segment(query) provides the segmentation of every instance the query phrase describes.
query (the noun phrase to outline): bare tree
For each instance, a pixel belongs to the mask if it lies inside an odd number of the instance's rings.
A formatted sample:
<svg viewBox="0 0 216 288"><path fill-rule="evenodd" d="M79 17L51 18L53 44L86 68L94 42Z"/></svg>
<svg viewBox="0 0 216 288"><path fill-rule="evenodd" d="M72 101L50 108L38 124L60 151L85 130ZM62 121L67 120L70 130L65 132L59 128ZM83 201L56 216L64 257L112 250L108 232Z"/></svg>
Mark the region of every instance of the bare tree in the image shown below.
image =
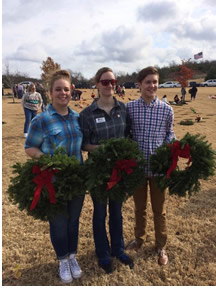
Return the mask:
<svg viewBox="0 0 216 288"><path fill-rule="evenodd" d="M9 63L8 61L5 65L5 81L7 86L11 88L12 92L13 101L15 104L15 99L13 91L13 86L15 85L15 81L16 77L15 75L10 73L9 64Z"/></svg>

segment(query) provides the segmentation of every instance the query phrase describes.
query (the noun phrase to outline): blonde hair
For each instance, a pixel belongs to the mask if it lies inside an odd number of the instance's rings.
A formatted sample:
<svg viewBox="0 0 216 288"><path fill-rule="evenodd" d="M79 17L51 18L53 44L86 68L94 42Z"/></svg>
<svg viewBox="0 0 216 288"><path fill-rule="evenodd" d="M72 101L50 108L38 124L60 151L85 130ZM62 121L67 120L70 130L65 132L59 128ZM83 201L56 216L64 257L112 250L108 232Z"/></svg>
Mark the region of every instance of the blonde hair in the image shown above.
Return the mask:
<svg viewBox="0 0 216 288"><path fill-rule="evenodd" d="M70 75L69 71L65 70L58 70L56 71L51 75L49 83L49 91L51 94L53 89L54 83L58 80L63 79L69 82L70 84L70 90L71 88L71 73Z"/></svg>

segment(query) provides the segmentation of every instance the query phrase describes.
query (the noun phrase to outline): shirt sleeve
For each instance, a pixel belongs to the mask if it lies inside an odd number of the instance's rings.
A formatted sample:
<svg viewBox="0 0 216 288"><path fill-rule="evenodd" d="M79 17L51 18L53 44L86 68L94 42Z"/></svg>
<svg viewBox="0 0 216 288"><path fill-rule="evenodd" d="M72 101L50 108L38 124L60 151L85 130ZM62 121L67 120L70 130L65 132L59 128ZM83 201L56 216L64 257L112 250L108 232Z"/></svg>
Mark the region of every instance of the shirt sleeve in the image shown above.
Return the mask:
<svg viewBox="0 0 216 288"><path fill-rule="evenodd" d="M90 128L88 124L89 120L88 122L88 115L87 117L86 113L81 112L80 114L79 121L80 127L83 134L83 141L82 145L91 144L90 141Z"/></svg>
<svg viewBox="0 0 216 288"><path fill-rule="evenodd" d="M30 126L28 131L28 135L26 139L25 145L25 149L28 148L40 148L43 142L43 133L41 120L38 116L40 115L38 115L31 121Z"/></svg>
<svg viewBox="0 0 216 288"><path fill-rule="evenodd" d="M166 137L164 141L166 143L168 143L172 141L172 139L176 139L176 137L173 130L174 118L174 113L172 108L170 106L169 109L170 107L168 117L167 130Z"/></svg>
<svg viewBox="0 0 216 288"><path fill-rule="evenodd" d="M25 93L22 98L21 100L21 104L23 108L24 106L25 99L26 97L26 93Z"/></svg>
<svg viewBox="0 0 216 288"><path fill-rule="evenodd" d="M132 138L132 122L129 112L128 106L126 104L126 124L125 137L127 137Z"/></svg>

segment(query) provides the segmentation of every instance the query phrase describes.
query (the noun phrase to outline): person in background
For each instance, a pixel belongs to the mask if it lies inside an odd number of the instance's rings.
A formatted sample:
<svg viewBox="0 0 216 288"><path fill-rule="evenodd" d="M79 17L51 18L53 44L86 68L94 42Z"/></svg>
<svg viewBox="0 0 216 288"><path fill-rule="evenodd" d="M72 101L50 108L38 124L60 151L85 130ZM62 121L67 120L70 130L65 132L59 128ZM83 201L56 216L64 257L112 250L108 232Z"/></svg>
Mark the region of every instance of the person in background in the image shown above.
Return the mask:
<svg viewBox="0 0 216 288"><path fill-rule="evenodd" d="M99 141L103 139L118 138L125 138L129 133L129 121L125 104L117 100L114 96L114 89L116 84L116 80L112 68L104 67L97 71L95 78L96 86L100 96L94 100L92 104L84 109L80 114L80 125L83 132L83 150L90 152L94 151L99 145ZM109 213L109 229L111 241L111 248L107 236L105 223L107 212L107 204L102 204L92 197L94 207L93 218L93 230L96 254L98 258L98 265L107 273L112 273L113 269L110 255L114 256L124 264L129 266L132 269L134 265L132 260L124 251L124 246L122 222L122 203L108 199Z"/></svg>
<svg viewBox="0 0 216 288"><path fill-rule="evenodd" d="M174 98L174 102L175 104L179 104L180 102L180 100L177 94L176 94Z"/></svg>
<svg viewBox="0 0 216 288"><path fill-rule="evenodd" d="M183 105L185 103L185 99L186 91L185 87L182 87L181 90L181 94L182 96L181 99Z"/></svg>
<svg viewBox="0 0 216 288"><path fill-rule="evenodd" d="M191 102L193 98L195 100L197 92L197 90L196 85L193 85L191 89L190 88L189 92L191 95Z"/></svg>
<svg viewBox="0 0 216 288"><path fill-rule="evenodd" d="M74 155L81 163L83 162L81 150L82 138L83 138L78 121L80 115L67 106L71 99L71 77L69 72L65 70L59 70L54 73L51 78L49 91L52 102L46 111L39 114L32 120L27 138L25 144L25 150L28 155L33 158L38 158L43 154L54 154L54 148L62 147L65 148L67 154L70 156ZM79 221L84 199L84 195L72 199L67 206L69 217L63 214L59 214L53 220L49 219L51 241L57 257L59 261L59 276L63 283L70 283L73 278L80 278L82 273L81 269L75 257L77 252L79 227Z"/></svg>
<svg viewBox="0 0 216 288"><path fill-rule="evenodd" d="M155 248L158 255L158 263L161 265L166 265L168 261L168 257L165 250L167 239L166 216L166 210L165 205L166 195L165 191L161 191L157 186L154 176L151 171L150 166L150 156L155 153L156 149L164 143L169 143L175 136L173 130L174 115L172 107L163 102L158 99L157 94L159 79L159 74L156 68L151 66L141 70L137 76L138 83L141 93L141 97L137 100L127 103L127 107L132 123L132 139L137 142L138 146L143 153L145 159L147 164L145 176L145 184L137 189L134 195L135 209L135 240L130 242L126 249L138 250L143 244L146 239L147 211L147 200L148 188L150 188L151 202L154 217L155 239Z"/></svg>
<svg viewBox="0 0 216 288"><path fill-rule="evenodd" d="M13 92L14 98L18 97L17 84L14 84L13 87Z"/></svg>
<svg viewBox="0 0 216 288"><path fill-rule="evenodd" d="M125 86L123 84L122 89L122 95L125 96Z"/></svg>
<svg viewBox="0 0 216 288"><path fill-rule="evenodd" d="M91 98L94 99L95 99L96 96L95 95L94 91L92 91Z"/></svg>
<svg viewBox="0 0 216 288"><path fill-rule="evenodd" d="M37 113L41 107L41 106L43 102L41 95L37 92L36 91L36 87L34 83L33 83L29 85L28 92L24 94L22 98L21 103L24 109L25 116L24 131L24 137L27 137L29 125L31 121L37 114Z"/></svg>
<svg viewBox="0 0 216 288"><path fill-rule="evenodd" d="M167 99L167 95L164 95L161 100L163 102L169 105L170 105L169 101Z"/></svg>
<svg viewBox="0 0 216 288"><path fill-rule="evenodd" d="M18 84L17 87L17 89L18 99L22 99L24 91L24 89L22 85Z"/></svg>
<svg viewBox="0 0 216 288"><path fill-rule="evenodd" d="M41 95L43 102L41 107L41 111L43 112L46 111L47 106L48 102L47 95L46 91L44 87L41 83L37 83L36 86L36 91L41 94Z"/></svg>

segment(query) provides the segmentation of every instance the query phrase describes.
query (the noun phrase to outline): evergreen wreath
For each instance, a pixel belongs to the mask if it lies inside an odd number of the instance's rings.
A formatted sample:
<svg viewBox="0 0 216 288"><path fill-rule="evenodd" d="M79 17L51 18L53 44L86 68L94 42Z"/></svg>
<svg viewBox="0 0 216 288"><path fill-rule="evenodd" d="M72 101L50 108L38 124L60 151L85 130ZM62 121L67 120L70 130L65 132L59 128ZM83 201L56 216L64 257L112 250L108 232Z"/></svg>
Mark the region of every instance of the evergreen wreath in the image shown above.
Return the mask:
<svg viewBox="0 0 216 288"><path fill-rule="evenodd" d="M200 190L200 184L199 179L207 179L214 174L214 170L216 166L215 157L216 153L215 152L207 141L204 142L205 136L200 136L200 134L195 135L191 135L188 133L179 141L174 140L169 144L164 144L157 149L155 154L151 155L150 162L151 169L156 178L157 184L160 189L163 190L168 187L170 194L176 194L180 196L185 196L187 191L188 191L189 196L196 192ZM183 170L180 170L177 164L178 161L178 157L188 158L187 168ZM163 176L156 176L161 175Z"/></svg>
<svg viewBox="0 0 216 288"><path fill-rule="evenodd" d="M191 120L181 120L180 123L180 125L194 125L194 122Z"/></svg>
<svg viewBox="0 0 216 288"><path fill-rule="evenodd" d="M142 153L139 149L135 141L128 138L112 138L107 140L102 140L98 148L89 154L89 156L85 163L86 185L87 189L92 196L102 203L106 203L108 199L114 200L120 202L126 201L129 197L133 195L137 187L144 181L145 167L145 161Z"/></svg>
<svg viewBox="0 0 216 288"><path fill-rule="evenodd" d="M67 215L67 201L73 199L73 197L79 196L85 194L86 189L84 183L83 164L82 166L75 156L71 157L64 153L64 148L58 148L53 155L47 154L48 155L43 155L38 159L27 160L25 164L17 163L11 167L13 167L13 174L17 175L11 178L11 183L8 188L9 200L14 204L18 204L18 207L21 211L26 210L28 215L30 215L37 219L44 221L54 218L57 214L62 213Z"/></svg>

